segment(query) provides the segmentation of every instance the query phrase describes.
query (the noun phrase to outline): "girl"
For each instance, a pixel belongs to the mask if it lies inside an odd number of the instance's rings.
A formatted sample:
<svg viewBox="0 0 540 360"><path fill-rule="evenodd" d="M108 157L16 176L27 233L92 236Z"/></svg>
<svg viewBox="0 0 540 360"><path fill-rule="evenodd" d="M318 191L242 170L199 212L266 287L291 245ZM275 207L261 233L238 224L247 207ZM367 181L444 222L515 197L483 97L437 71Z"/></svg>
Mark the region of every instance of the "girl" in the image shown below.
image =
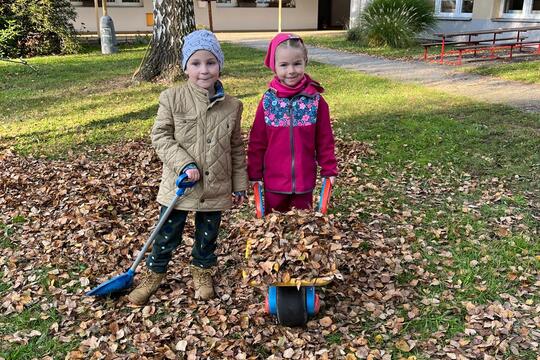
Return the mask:
<svg viewBox="0 0 540 360"><path fill-rule="evenodd" d="M191 181L197 182L191 191L180 198L169 218L157 237L146 263L149 271L139 286L128 295L129 301L137 305L145 304L164 278L173 251L180 243L188 211L195 211L195 242L192 249L192 263L191 267L196 298L208 299L214 296L211 272L218 259L214 253L221 219L221 212L231 207L232 203L240 204L244 201L247 184L244 146L241 135L241 125L242 103L237 99L225 94L223 86L219 80L220 73L223 68L224 58L219 42L213 33L201 29L186 36L182 50L182 67L188 78L186 83L178 87L168 89L161 94L157 118L152 130L152 144L163 163L163 172L157 200L162 206L161 212L162 216L175 194L175 181L178 175L185 172Z"/></svg>
<svg viewBox="0 0 540 360"><path fill-rule="evenodd" d="M318 164L321 168L320 175L328 178L333 184L337 175L337 166L334 151L334 140L330 120L328 105L321 95L324 89L304 72L307 62L307 50L300 37L289 33L279 33L270 42L264 63L275 75L259 104L249 138L248 151L248 175L251 182L263 182L265 193L265 207L266 213L276 210L282 212L287 211L294 207L300 209L310 209L312 205L312 195L315 185Z"/></svg>

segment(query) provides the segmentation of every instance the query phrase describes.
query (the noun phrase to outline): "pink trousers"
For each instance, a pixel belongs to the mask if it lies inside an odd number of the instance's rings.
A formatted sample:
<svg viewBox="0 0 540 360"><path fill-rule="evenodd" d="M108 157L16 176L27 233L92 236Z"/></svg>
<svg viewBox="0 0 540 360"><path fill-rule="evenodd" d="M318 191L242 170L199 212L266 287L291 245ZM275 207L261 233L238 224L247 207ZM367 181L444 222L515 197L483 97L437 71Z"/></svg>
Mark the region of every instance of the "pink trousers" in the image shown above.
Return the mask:
<svg viewBox="0 0 540 360"><path fill-rule="evenodd" d="M297 209L303 209L307 210L312 208L312 193L300 194L284 194L276 193L265 191L265 213L271 213L274 209L275 211L284 212L288 211L293 207Z"/></svg>

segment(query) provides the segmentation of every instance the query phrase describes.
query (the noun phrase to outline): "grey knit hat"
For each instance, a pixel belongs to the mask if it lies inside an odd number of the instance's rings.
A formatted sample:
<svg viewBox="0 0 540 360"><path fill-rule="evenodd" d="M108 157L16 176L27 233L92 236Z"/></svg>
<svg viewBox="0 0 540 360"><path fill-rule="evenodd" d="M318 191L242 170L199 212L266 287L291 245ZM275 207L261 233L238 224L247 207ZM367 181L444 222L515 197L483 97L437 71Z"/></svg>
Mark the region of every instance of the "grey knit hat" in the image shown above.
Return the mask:
<svg viewBox="0 0 540 360"><path fill-rule="evenodd" d="M187 35L184 39L184 43L182 49L182 67L184 71L189 59L197 50L205 50L211 52L216 58L219 64L220 70L222 70L224 65L224 56L217 38L212 32L205 30L197 30Z"/></svg>

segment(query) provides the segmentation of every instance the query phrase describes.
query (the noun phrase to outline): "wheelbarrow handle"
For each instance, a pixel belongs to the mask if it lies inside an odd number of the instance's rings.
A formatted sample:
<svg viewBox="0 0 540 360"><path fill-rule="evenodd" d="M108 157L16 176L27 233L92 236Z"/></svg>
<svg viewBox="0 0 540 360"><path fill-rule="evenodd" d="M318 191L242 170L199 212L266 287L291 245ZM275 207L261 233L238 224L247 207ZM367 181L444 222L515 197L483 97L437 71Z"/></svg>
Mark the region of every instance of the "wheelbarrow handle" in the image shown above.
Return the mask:
<svg viewBox="0 0 540 360"><path fill-rule="evenodd" d="M130 268L130 270L134 272L144 257L149 246L152 244L163 225L168 219L170 214L174 209L174 207L177 201L184 193L186 189L194 186L196 182L190 182L186 181L188 178L186 174L181 174L176 183L178 189L173 199L165 212L154 229L151 235L142 248L138 254L136 259Z"/></svg>

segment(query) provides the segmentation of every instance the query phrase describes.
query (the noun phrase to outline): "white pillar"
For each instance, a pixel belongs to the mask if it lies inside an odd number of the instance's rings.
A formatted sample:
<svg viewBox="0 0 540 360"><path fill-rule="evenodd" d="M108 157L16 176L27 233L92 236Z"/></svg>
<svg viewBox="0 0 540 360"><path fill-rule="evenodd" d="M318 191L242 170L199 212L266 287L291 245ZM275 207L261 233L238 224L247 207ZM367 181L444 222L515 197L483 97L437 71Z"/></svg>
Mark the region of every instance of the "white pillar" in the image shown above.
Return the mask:
<svg viewBox="0 0 540 360"><path fill-rule="evenodd" d="M350 18L349 27L353 27L356 25L362 11L365 7L369 1L370 0L351 0L350 5Z"/></svg>

